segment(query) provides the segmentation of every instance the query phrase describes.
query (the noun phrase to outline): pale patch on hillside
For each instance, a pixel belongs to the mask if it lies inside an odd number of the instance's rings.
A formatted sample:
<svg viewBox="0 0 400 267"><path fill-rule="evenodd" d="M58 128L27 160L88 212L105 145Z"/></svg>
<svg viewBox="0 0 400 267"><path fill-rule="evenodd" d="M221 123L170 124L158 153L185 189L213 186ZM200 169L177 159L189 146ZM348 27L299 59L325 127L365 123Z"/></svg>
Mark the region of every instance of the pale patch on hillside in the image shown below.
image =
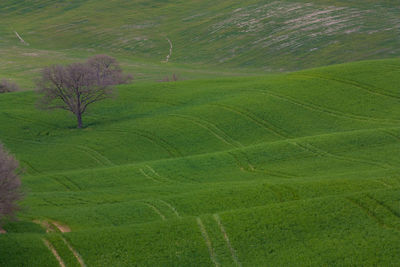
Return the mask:
<svg viewBox="0 0 400 267"><path fill-rule="evenodd" d="M243 38L250 42L240 47L236 47L234 51L242 49L267 48L276 51L285 50L292 51L300 49L311 51L334 44L333 42L324 42L314 47L310 47L314 41L336 39L340 36L362 34L381 34L386 31L390 31L399 30L400 20L394 8L392 14L378 7L373 10L362 10L357 8L340 6L324 6L308 3L297 3L289 2L276 1L262 5L253 5L237 9L229 13L221 14L219 18L221 20L214 23L209 29L210 35L213 36L211 41L217 41L223 37L235 35L235 38ZM376 18L380 18L380 23L375 23ZM227 56L227 60L232 58L232 56ZM382 18L382 14L385 14L385 18ZM383 19L384 25L381 24Z"/></svg>

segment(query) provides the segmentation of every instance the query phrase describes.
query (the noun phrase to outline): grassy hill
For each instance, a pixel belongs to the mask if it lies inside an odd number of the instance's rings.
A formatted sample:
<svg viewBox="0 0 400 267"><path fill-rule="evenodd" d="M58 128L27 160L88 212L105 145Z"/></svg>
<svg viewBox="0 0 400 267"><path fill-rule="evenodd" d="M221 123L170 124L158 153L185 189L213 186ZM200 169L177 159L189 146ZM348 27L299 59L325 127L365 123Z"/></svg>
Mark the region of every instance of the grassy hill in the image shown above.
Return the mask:
<svg viewBox="0 0 400 267"><path fill-rule="evenodd" d="M59 266L49 247L54 249L67 266L79 266L78 258L88 266L252 266L399 265L400 233L400 91L400 59L359 62L278 75L186 81L174 83L140 83L118 87L118 97L92 107L84 119L87 127L82 130L75 129L74 118L62 111L49 113L36 110L34 106L36 96L31 91L0 95L0 139L18 158L26 171L22 181L27 192L19 222L6 225L7 235L0 235L0 266Z"/></svg>
<svg viewBox="0 0 400 267"><path fill-rule="evenodd" d="M113 1L95 0L53 1L45 0L23 1L3 0L0 4L0 54L4 62L0 68L0 75L16 79L26 87L34 86L29 81L42 65L52 63L66 62L98 53L109 53L125 61L126 68L134 72L139 80L155 80L168 74L177 73L186 79L243 74L236 68L250 68L247 73L257 72L286 71L366 59L400 56L400 10L396 0L356 0L352 1L336 0L301 0L263 1L257 0L245 1L190 1L120 0ZM161 63L169 53L170 45L167 39L173 43L172 55L168 64ZM22 45L16 36L15 31L30 45Z"/></svg>

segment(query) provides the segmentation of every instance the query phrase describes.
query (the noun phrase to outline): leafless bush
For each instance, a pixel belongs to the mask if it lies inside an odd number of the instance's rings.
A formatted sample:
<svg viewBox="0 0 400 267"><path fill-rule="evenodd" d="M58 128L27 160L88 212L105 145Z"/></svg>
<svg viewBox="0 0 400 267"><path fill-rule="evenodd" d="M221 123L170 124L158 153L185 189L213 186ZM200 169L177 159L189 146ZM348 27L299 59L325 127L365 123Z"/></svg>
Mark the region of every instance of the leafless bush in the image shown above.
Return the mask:
<svg viewBox="0 0 400 267"><path fill-rule="evenodd" d="M173 81L174 82L179 80L178 76L174 73L171 77L167 76L160 80L158 81L161 82L169 82Z"/></svg>
<svg viewBox="0 0 400 267"><path fill-rule="evenodd" d="M21 199L22 195L20 191L20 187L21 183L17 173L18 163L8 152L4 150L3 146L0 142L0 223L4 218L8 217L12 218L16 210L18 210L17 201Z"/></svg>
<svg viewBox="0 0 400 267"><path fill-rule="evenodd" d="M42 76L38 83L38 91L42 96L39 106L43 108L52 109L63 109L71 112L77 117L78 128L82 128L82 115L90 104L100 101L110 96L114 85L126 83L132 80L132 76L123 73L116 59L106 55L97 55L82 63L73 63L66 66L56 65L45 68L42 72Z"/></svg>
<svg viewBox="0 0 400 267"><path fill-rule="evenodd" d="M2 79L0 82L0 93L4 93L18 91L19 89L18 85L17 84L5 79Z"/></svg>

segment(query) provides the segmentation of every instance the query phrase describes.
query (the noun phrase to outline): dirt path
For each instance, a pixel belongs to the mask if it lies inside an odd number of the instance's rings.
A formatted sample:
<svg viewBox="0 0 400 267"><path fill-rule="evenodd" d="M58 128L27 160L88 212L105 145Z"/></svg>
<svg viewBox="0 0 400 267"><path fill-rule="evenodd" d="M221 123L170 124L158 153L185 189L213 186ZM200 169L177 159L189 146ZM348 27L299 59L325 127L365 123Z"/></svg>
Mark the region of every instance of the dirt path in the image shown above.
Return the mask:
<svg viewBox="0 0 400 267"><path fill-rule="evenodd" d="M165 62L169 62L170 59L172 55L173 45L170 39L168 38L165 39L168 41L168 42L170 46L169 54L167 56Z"/></svg>
<svg viewBox="0 0 400 267"><path fill-rule="evenodd" d="M24 39L17 33L19 32L14 31L14 32L17 37L21 42L22 43L26 45L30 45L28 43L24 41Z"/></svg>

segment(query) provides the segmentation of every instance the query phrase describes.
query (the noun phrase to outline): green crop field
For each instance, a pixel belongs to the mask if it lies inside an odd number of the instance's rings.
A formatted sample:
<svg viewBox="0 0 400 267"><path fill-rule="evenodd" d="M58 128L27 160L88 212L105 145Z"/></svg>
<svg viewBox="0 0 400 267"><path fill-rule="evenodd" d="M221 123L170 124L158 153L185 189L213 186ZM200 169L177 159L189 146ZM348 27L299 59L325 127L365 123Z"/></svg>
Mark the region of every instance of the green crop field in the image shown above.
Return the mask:
<svg viewBox="0 0 400 267"><path fill-rule="evenodd" d="M0 94L0 142L19 160L24 195L16 221L9 221L0 227L0 267L19 266L250 266L400 266L400 6L397 0L331 0L221 1L115 0L0 0L0 77L16 82L22 89L18 92ZM76 129L76 118L65 110L47 111L37 109L38 96L33 90L44 66L82 61L95 54L107 54L116 58L125 71L134 74L134 83L117 86L113 97L90 107L83 117L84 129ZM159 82L174 74L178 76L179 82Z"/></svg>
<svg viewBox="0 0 400 267"><path fill-rule="evenodd" d="M400 59L389 59L344 64L289 73L264 76L193 80L173 83L141 83L119 86L116 97L93 106L84 117L85 129L76 130L74 117L63 111L45 112L35 109L36 94L28 91L0 95L0 139L16 156L24 168L23 183L26 193L18 221L4 225L7 234L0 235L0 266L59 266L50 248L54 249L66 266L80 266L78 259L88 266L345 266L396 266L400 264L400 132Z"/></svg>

